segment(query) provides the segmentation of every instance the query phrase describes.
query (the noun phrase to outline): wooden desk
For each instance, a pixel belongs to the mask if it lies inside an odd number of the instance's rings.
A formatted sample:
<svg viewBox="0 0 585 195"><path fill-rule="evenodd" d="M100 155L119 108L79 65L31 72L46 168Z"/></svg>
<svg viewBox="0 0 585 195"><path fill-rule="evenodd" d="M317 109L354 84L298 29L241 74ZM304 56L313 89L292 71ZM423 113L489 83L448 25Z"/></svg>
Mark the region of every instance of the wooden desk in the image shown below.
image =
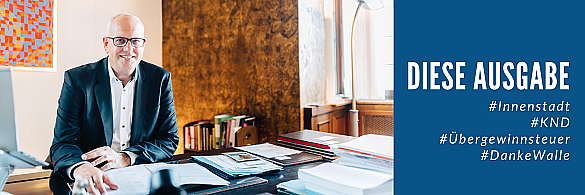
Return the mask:
<svg viewBox="0 0 585 195"><path fill-rule="evenodd" d="M228 195L232 194L236 195L247 194L255 194L264 193L277 194L276 185L282 182L293 180L298 178L297 172L299 168L310 168L325 162L323 161L314 162L284 167L284 170L279 174L262 176L258 176L268 180L268 183L265 183L218 193L217 194L224 195ZM49 179L50 171L34 173L15 176L11 176L9 180L5 186L3 191L9 192L13 194L23 195L34 194L52 194L52 193L49 187ZM235 151L235 149L229 148L230 149L225 149L197 152L188 152L184 154L175 156L176 159L186 163L190 157L194 155L212 155L230 151ZM187 189L188 193L192 193L194 192Z"/></svg>
<svg viewBox="0 0 585 195"><path fill-rule="evenodd" d="M49 179L51 170L41 172L28 174L24 174L15 176L10 176L3 190L3 191L11 193L15 195L26 194L51 194L51 191L49 187Z"/></svg>

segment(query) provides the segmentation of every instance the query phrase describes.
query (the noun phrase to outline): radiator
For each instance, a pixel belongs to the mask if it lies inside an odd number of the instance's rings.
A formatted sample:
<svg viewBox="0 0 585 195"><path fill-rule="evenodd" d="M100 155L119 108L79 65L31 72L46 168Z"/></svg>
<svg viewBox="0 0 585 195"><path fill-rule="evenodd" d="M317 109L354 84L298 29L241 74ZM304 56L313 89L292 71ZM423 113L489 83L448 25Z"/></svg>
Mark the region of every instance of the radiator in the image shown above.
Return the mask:
<svg viewBox="0 0 585 195"><path fill-rule="evenodd" d="M394 116L392 115L388 115L362 114L359 119L361 123L360 129L361 131L361 135L370 134L375 134L393 136L394 132Z"/></svg>

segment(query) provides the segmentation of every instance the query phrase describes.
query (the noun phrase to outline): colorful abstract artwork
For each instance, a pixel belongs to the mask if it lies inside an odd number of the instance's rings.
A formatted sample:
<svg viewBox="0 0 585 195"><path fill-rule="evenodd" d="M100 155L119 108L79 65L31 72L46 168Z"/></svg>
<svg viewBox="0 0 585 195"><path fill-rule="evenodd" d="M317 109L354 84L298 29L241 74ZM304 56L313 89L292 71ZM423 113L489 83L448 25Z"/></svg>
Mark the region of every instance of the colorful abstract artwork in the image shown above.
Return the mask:
<svg viewBox="0 0 585 195"><path fill-rule="evenodd" d="M17 69L25 70L54 71L56 70L53 60L53 42L54 38L53 33L53 0L0 0L0 11L2 19L0 23L0 66L11 66Z"/></svg>

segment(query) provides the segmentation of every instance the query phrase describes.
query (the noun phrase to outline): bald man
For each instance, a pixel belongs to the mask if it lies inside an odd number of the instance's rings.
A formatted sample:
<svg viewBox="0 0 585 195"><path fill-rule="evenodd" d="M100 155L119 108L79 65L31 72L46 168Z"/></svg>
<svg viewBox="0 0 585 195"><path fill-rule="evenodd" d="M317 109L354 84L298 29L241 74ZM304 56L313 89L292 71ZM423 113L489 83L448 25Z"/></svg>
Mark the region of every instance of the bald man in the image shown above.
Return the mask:
<svg viewBox="0 0 585 195"><path fill-rule="evenodd" d="M144 163L149 163L172 159L179 139L174 105L170 72L150 63L142 61L146 40L144 36L144 26L138 17L127 14L118 14L109 21L107 28L107 36L103 36L103 47L108 56L96 62L79 66L66 71L59 101L53 141L50 152L54 167L54 171L70 182L75 181L75 187L82 181L88 181L87 191L94 194L105 194L107 185L112 189L118 188L103 171Z"/></svg>

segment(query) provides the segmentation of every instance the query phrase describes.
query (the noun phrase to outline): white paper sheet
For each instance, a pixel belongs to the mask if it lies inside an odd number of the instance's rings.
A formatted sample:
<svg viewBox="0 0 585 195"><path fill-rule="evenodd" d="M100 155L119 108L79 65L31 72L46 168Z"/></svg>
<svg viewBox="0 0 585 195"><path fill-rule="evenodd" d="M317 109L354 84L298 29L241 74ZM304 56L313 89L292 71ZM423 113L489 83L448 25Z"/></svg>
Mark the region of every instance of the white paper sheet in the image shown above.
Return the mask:
<svg viewBox="0 0 585 195"><path fill-rule="evenodd" d="M320 136L322 137L317 137L313 139L324 141L325 141L333 139L335 139L335 137L329 136Z"/></svg>
<svg viewBox="0 0 585 195"><path fill-rule="evenodd" d="M144 166L138 165L140 166L132 166L124 168L117 169L113 169L106 172L113 181L113 183L120 187L116 190L109 190L108 188L107 195L114 195L121 194L119 195L128 194L128 195L135 194L148 194L150 189L150 181L152 173Z"/></svg>

